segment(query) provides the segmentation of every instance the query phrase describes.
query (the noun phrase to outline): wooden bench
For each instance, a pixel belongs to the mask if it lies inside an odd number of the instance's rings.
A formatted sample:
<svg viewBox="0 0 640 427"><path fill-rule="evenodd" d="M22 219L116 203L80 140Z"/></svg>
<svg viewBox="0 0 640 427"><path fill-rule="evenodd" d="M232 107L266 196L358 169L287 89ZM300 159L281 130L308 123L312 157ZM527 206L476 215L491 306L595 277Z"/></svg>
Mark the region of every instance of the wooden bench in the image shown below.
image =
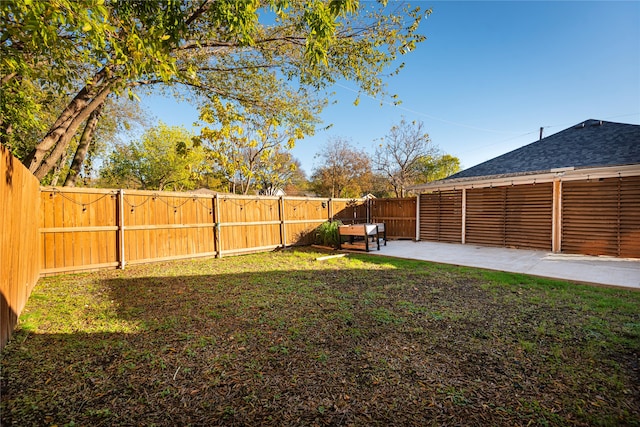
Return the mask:
<svg viewBox="0 0 640 427"><path fill-rule="evenodd" d="M379 238L378 237L379 233L378 224L356 224L352 225L347 225L338 227L339 237L339 249L342 249L342 241L343 237L348 237L351 243L353 243L355 237L360 237L364 239L366 252L369 252L369 239L371 238L375 239L377 246L377 250L380 250Z"/></svg>

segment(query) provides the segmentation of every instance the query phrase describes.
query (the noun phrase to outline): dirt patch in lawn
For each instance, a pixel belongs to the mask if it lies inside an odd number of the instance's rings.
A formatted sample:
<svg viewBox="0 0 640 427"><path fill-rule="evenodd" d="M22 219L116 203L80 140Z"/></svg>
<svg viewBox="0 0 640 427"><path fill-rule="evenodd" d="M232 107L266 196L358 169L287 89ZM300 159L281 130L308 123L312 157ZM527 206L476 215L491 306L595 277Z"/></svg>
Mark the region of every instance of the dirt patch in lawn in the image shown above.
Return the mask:
<svg viewBox="0 0 640 427"><path fill-rule="evenodd" d="M320 262L315 259L327 253L313 248L229 258L188 261L132 267L126 270L54 277L40 280L23 314L18 331L2 354L2 425L401 425L640 425L640 292L598 288L517 275L356 254Z"/></svg>

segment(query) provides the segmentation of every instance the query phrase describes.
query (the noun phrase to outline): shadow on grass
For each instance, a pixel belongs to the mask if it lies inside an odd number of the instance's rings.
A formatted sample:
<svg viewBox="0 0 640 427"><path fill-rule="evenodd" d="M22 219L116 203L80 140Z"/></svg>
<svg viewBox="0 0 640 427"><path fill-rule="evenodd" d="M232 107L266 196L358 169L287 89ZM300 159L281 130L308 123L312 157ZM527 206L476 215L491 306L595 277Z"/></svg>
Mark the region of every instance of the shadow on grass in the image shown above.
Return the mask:
<svg viewBox="0 0 640 427"><path fill-rule="evenodd" d="M637 341L640 337L639 302L621 290L617 296L628 303L614 315L604 316L597 304L540 289L493 285L471 269L442 268L426 263L360 255L319 264L306 255L285 252L231 259L198 261L142 267L125 272L111 272L45 280L28 310L34 327L20 330L4 352L2 363L2 424L41 425L401 425L452 424L502 425L533 424L632 424L639 420ZM45 312L56 311L55 318Z"/></svg>

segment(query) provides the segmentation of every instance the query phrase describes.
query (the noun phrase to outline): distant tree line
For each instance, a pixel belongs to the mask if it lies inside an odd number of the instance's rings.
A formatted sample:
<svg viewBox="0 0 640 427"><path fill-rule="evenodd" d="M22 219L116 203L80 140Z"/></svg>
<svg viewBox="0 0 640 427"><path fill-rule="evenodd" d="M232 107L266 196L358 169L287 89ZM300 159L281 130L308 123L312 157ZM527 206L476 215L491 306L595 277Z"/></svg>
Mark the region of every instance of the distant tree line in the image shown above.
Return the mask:
<svg viewBox="0 0 640 427"><path fill-rule="evenodd" d="M101 186L166 190L188 190L203 187L218 191L245 194L253 193L275 195L279 190L291 195L312 195L341 198L355 198L370 194L379 197L405 197L408 186L442 179L460 170L458 158L443 153L432 143L421 122L408 122L404 120L393 126L372 155L354 147L351 142L341 138L331 138L316 156L321 160L308 179L291 153L281 149L277 135L258 130L236 131L228 136L234 143L227 143L220 134L216 139L217 145L203 144L201 138L181 127L172 127L161 124L148 130L140 139L113 149L100 170L100 179L93 184Z"/></svg>

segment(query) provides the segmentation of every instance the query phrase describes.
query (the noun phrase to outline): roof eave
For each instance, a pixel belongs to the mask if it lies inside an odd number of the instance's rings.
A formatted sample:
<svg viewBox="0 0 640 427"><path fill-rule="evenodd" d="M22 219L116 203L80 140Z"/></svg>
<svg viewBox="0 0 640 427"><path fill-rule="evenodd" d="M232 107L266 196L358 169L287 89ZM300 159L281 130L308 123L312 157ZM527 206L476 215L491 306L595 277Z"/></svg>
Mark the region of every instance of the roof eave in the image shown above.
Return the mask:
<svg viewBox="0 0 640 427"><path fill-rule="evenodd" d="M576 168L572 167L553 169L545 171L541 171L485 176L451 179L446 179L424 184L408 187L408 190L419 192L444 191L468 188L477 188L532 184L557 181L569 181L617 177L634 176L640 175L640 164L632 164L628 165L623 165L600 167L588 167Z"/></svg>

